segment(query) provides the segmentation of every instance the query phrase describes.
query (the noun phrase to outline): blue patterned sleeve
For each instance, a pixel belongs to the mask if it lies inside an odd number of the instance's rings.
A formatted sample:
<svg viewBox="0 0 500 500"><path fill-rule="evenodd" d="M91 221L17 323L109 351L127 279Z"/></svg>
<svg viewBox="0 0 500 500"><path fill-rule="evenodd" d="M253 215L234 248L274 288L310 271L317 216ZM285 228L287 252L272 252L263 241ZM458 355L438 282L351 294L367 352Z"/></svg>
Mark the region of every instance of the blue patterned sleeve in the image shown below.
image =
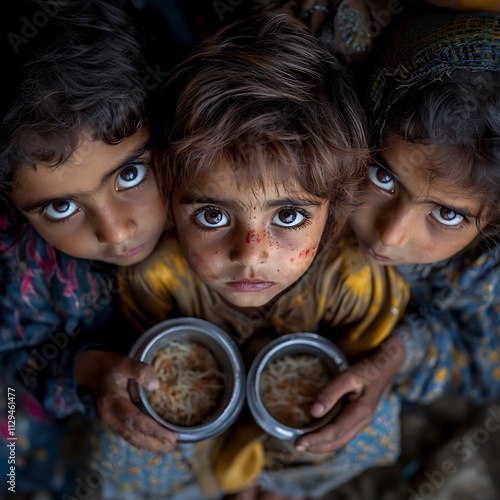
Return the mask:
<svg viewBox="0 0 500 500"><path fill-rule="evenodd" d="M96 325L110 314L111 297L104 298L101 274L93 270L89 262L72 258L56 251L48 244L27 224L17 223L14 213L0 215L0 368L4 380L23 384L37 399L48 412L58 417L63 417L76 412L87 412L89 408L79 397L73 373L75 359L81 349L94 344L90 333Z"/></svg>
<svg viewBox="0 0 500 500"><path fill-rule="evenodd" d="M396 381L398 391L405 399L426 403L432 402L444 393L460 395L477 404L485 404L500 399L500 256L496 250L483 250L476 248L469 252L454 257L441 266L435 266L424 276L406 276L412 284L412 303L397 333L405 345L406 360Z"/></svg>

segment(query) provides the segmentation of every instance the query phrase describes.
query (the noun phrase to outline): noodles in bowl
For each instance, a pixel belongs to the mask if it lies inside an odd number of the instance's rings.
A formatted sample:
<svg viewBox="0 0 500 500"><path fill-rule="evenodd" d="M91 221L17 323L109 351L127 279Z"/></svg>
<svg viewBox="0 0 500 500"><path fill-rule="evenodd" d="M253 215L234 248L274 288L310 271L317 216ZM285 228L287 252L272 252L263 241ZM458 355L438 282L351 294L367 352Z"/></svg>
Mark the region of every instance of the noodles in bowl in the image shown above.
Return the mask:
<svg viewBox="0 0 500 500"><path fill-rule="evenodd" d="M317 333L302 333L287 334L273 340L260 351L251 364L247 379L247 401L253 417L262 429L270 435L281 440L292 441L305 434L314 431L331 422L343 407L343 400L339 401L322 417L318 419L312 417L309 412L320 391L340 372L348 368L347 360L335 344Z"/></svg>
<svg viewBox="0 0 500 500"><path fill-rule="evenodd" d="M259 389L262 400L266 408L275 419L289 427L300 428L310 424L314 419L309 413L309 409L315 400L320 391L330 380L329 373L319 358L312 355L287 355L282 358L271 362L261 374Z"/></svg>
<svg viewBox="0 0 500 500"><path fill-rule="evenodd" d="M199 425L213 414L218 405L224 382L222 373L215 358L209 349L195 342L187 340L174 340L157 352L153 361L153 367L160 380L160 389L147 392L148 400L156 413L165 420L177 425L186 426Z"/></svg>
<svg viewBox="0 0 500 500"><path fill-rule="evenodd" d="M137 360L151 365L160 379L160 388L150 392L133 380L129 382L130 397L142 411L150 416L163 426L175 432L179 443L191 443L221 435L236 419L244 406L246 371L241 354L236 344L229 334L208 321L187 317L167 320L156 325L141 335L129 352L129 356Z"/></svg>

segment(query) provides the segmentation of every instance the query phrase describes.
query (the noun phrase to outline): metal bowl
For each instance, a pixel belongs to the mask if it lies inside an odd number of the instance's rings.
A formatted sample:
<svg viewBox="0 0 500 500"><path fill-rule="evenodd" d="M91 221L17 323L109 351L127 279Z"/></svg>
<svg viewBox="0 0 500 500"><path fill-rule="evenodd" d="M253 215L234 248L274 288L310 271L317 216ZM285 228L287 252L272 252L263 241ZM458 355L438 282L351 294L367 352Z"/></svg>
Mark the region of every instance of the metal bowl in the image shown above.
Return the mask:
<svg viewBox="0 0 500 500"><path fill-rule="evenodd" d="M335 344L325 338L313 333L295 333L282 336L272 341L260 352L252 363L247 378L247 399L248 405L256 421L262 429L270 435L282 440L294 440L307 433L317 430L332 420L341 410L343 404L341 400L320 419L316 419L308 425L298 428L288 426L275 419L267 409L262 399L260 391L260 383L262 374L272 362L281 359L287 355L312 355L320 359L332 379L338 373L347 369L349 365L344 355Z"/></svg>
<svg viewBox="0 0 500 500"><path fill-rule="evenodd" d="M151 365L157 352L173 340L187 340L195 342L207 348L215 357L223 374L224 387L222 396L216 410L204 423L190 427L177 425L163 419L152 407L147 397L146 390L141 386L133 381L129 382L129 392L132 400L137 404L139 408L165 427L177 433L178 442L183 443L195 442L219 435L225 431L235 420L241 411L245 401L245 367L238 347L229 335L212 323L199 319L184 317L164 321L147 330L136 342L129 353L130 357Z"/></svg>

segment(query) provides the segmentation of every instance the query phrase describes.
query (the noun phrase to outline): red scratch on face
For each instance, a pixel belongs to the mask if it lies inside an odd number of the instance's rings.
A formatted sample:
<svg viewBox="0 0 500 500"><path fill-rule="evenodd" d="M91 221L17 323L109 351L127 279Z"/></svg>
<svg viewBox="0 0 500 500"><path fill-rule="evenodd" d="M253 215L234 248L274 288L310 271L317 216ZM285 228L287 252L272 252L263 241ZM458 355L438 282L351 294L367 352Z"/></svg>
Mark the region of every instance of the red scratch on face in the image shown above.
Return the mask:
<svg viewBox="0 0 500 500"><path fill-rule="evenodd" d="M311 252L311 249L308 249L301 251L299 255L299 257L304 258L309 256Z"/></svg>
<svg viewBox="0 0 500 500"><path fill-rule="evenodd" d="M290 262L293 263L295 260L295 258L290 258Z"/></svg>
<svg viewBox="0 0 500 500"><path fill-rule="evenodd" d="M245 240L245 241L247 244L252 243L260 243L261 240L259 236L257 235L255 230L249 230L247 233Z"/></svg>

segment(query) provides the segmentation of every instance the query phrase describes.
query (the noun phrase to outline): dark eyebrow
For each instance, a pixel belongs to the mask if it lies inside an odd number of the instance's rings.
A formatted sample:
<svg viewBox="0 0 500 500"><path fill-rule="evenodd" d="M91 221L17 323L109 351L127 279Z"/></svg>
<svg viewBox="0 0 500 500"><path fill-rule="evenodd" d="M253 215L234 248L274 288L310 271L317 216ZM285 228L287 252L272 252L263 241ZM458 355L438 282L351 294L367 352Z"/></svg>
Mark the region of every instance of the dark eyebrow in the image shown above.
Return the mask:
<svg viewBox="0 0 500 500"><path fill-rule="evenodd" d="M480 215L472 213L468 208L456 206L441 202L438 200L428 200L424 200L417 203L421 204L430 203L449 209L454 212L458 214L471 219L472 218L477 219Z"/></svg>
<svg viewBox="0 0 500 500"><path fill-rule="evenodd" d="M297 206L301 207L312 206L318 206L323 204L325 200L312 199L303 197L292 197L294 196L281 199L274 200L270 200L265 204L270 208L286 206Z"/></svg>
<svg viewBox="0 0 500 500"><path fill-rule="evenodd" d="M194 196L188 196L181 199L180 203L185 205L194 204L199 204L216 205L229 210L239 211L243 210L241 204L232 200L218 199ZM271 208L276 208L286 206L296 206L300 207L311 206L319 206L324 202L307 198L297 197L288 197L283 199L269 200L266 203L266 207Z"/></svg>
<svg viewBox="0 0 500 500"><path fill-rule="evenodd" d="M432 204L446 208L452 211L468 218L472 218L477 219L479 216L479 214L475 214L471 212L468 208L462 207L455 205L451 205L438 200L427 199L423 200L417 200L417 204L421 205L426 204ZM377 155L373 158L373 162L390 173L390 174L398 183L401 187L410 197L410 198L414 198L412 193L400 179L391 169L384 160L382 156Z"/></svg>
<svg viewBox="0 0 500 500"><path fill-rule="evenodd" d="M194 196L186 196L180 199L180 204L185 205L215 205L220 206L224 208L237 211L241 211L241 205L235 202L230 200L226 200L218 198L217 199L213 198L193 195Z"/></svg>
<svg viewBox="0 0 500 500"><path fill-rule="evenodd" d="M128 157L123 160L120 164L111 169L103 175L99 183L99 188L102 188L114 174L124 167L137 161L147 150L146 144L144 144L139 147L130 153ZM40 208L51 203L76 198L78 197L78 193L73 194L69 194L62 197L52 198L44 198L34 199L28 202L19 209L25 212L35 212Z"/></svg>

